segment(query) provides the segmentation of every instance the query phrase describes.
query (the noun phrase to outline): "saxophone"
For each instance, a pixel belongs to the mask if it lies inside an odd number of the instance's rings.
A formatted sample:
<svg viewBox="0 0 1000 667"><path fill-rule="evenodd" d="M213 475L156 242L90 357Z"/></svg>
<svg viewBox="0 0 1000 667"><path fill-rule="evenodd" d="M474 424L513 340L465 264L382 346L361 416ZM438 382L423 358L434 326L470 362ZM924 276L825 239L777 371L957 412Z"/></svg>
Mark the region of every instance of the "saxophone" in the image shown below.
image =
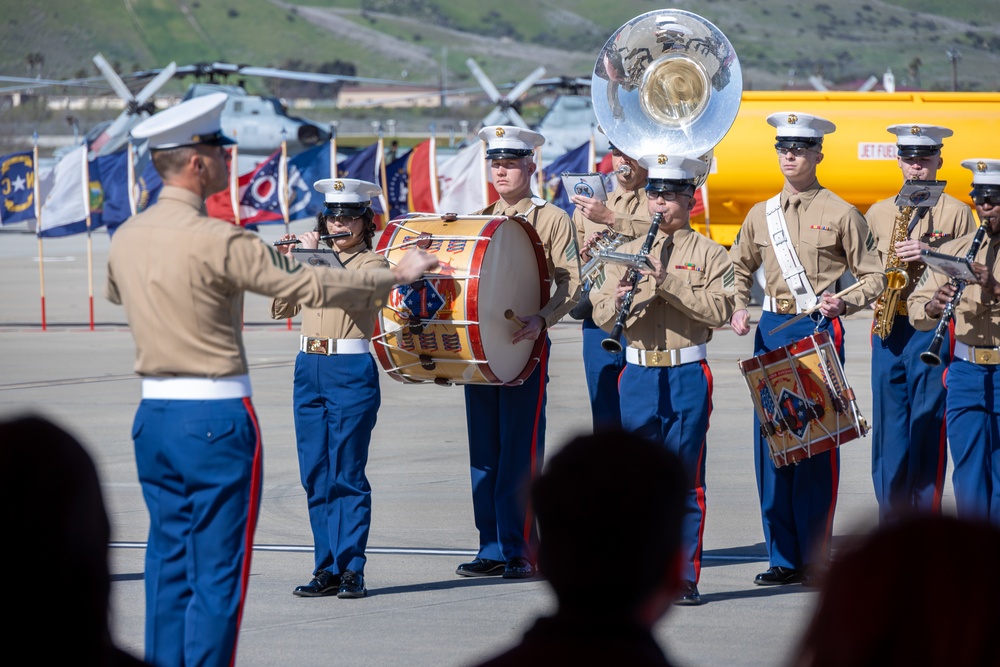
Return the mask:
<svg viewBox="0 0 1000 667"><path fill-rule="evenodd" d="M893 224L893 231L886 259L885 274L888 282L885 289L876 301L874 318L873 333L883 339L887 338L891 333L897 312L902 292L910 283L908 272L908 263L900 260L896 251L896 244L908 239L909 227L915 207L910 206L900 208Z"/></svg>

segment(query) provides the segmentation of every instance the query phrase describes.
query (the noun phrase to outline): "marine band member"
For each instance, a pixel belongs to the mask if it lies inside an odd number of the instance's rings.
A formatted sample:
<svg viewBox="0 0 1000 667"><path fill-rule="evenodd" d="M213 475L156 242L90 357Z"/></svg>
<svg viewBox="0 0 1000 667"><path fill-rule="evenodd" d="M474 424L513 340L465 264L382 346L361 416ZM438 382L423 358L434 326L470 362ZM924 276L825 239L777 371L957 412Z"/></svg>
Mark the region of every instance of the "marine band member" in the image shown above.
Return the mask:
<svg viewBox="0 0 1000 667"><path fill-rule="evenodd" d="M248 230L205 216L205 197L228 187L228 144L234 143L221 132L220 117L227 95L220 93L195 98L149 117L132 131L133 138L148 141L153 163L165 183L157 203L119 227L110 247L105 293L110 302L123 305L135 344L135 370L142 378L142 397L132 429L138 473L151 520L145 563L146 598L145 656L148 662L160 665L229 665L234 662L239 624L250 568L251 549L261 494L262 449L242 337L243 291L280 296L314 308L335 305L356 309L369 309L383 305L394 282L411 283L437 264L434 258L422 252L409 252L392 271L383 269L360 272L317 270L287 259Z"/></svg>
<svg viewBox="0 0 1000 667"><path fill-rule="evenodd" d="M619 234L632 238L645 233L649 221L644 188L648 173L638 162L611 144L612 167L616 174L616 189L609 194L606 202L581 195L572 195L571 200L576 207L572 219L576 230L578 247L585 248L588 242L600 233ZM594 430L621 428L621 423L618 378L625 365L624 353L610 353L601 347L601 342L607 334L593 322L589 292L604 283L603 270L593 284L585 284L578 303L571 312L571 316L582 320L582 353L590 400ZM581 265L591 260L585 249L581 254Z"/></svg>
<svg viewBox="0 0 1000 667"><path fill-rule="evenodd" d="M336 596L342 599L364 597L367 593L364 576L365 553L371 522L371 488L365 472L371 438L381 400L378 371L369 346L379 309L307 308L281 297L272 300L271 316L282 320L302 312L301 343L294 370L294 418L301 483L306 492L308 512L315 545L313 579L307 584L296 587L292 594L302 597ZM348 272L389 268L388 260L372 251L372 239L376 231L370 200L382 193L378 185L358 179L326 179L315 182L314 188L325 195L325 209L318 214L316 229L299 237L303 250L318 249L321 235L348 234L325 242ZM291 244L278 247L291 253Z"/></svg>
<svg viewBox="0 0 1000 667"><path fill-rule="evenodd" d="M917 331L910 325L904 305L926 267L921 260L921 250L937 247L974 230L970 207L944 193L934 206L921 212L917 220L908 224L906 239L895 244L893 249L910 282L900 293L898 313L885 317L891 327L888 336L881 337L877 327L873 328L871 374L873 400L872 439L872 477L882 523L916 511L940 513L947 457L944 421L945 389L942 376L944 366L930 366L920 361L920 353L927 349L934 333ZM941 149L945 138L954 134L949 128L923 124L899 124L887 129L897 137L898 164L904 180L935 180L942 164ZM902 213L892 197L873 204L865 215L883 266L887 266Z"/></svg>
<svg viewBox="0 0 1000 667"><path fill-rule="evenodd" d="M785 179L781 193L770 200L756 204L747 215L730 251L736 274L736 310L730 321L734 332L742 336L750 332L748 305L755 270L765 267L765 299L754 342L754 356L777 349L818 331L829 331L843 362L843 330L840 315L861 310L881 293L886 283L864 218L853 206L820 185L815 174L822 159L823 137L836 129L832 121L800 112L783 112L770 115L766 121L777 129L775 148L779 167ZM831 540L839 471L839 452L835 449L806 459L793 466L776 468L769 458L767 441L761 437L759 418L754 414L755 465L765 541L771 567L754 579L757 585L780 585L804 582L815 559L824 559ZM840 299L830 292L839 277L848 269L860 280L860 288ZM772 335L769 331L818 303L820 322L806 318Z"/></svg>
<svg viewBox="0 0 1000 667"><path fill-rule="evenodd" d="M681 459L688 479L682 530L684 546L683 584L676 604L700 605L701 599L697 586L700 576L706 502L705 465L706 437L712 405L712 376L705 355L714 328L726 324L733 311L733 268L725 248L690 228L690 212L694 205L695 181L707 172L707 164L697 159L654 154L640 160L649 173L646 189L648 214L663 216L648 256L652 268L641 270L629 315L624 324L626 366L620 377L620 402L623 429L662 444ZM614 326L631 285L623 265L607 264L607 281L592 295L595 322L609 332ZM620 252L633 255L640 251L646 238L637 238L623 245Z"/></svg>
<svg viewBox="0 0 1000 667"><path fill-rule="evenodd" d="M952 478L959 517L987 520L1000 525L1000 467L996 464L1000 449L1000 314L1000 159L971 159L960 163L973 172L973 188L971 194L980 222L986 229L986 237L971 263L978 282L967 284L954 310L954 352L947 370L946 424L954 468ZM956 287L939 273L928 270L907 303L911 324L921 332L936 329L946 305L955 297ZM972 243L973 233L944 244L939 252L965 258Z"/></svg>
<svg viewBox="0 0 1000 667"><path fill-rule="evenodd" d="M548 342L546 331L574 306L579 288L579 264L574 229L568 216L560 209L532 196L530 185L536 166L533 160L534 149L545 141L541 134L514 126L492 126L481 129L479 136L487 145L486 158L490 163L490 174L500 198L480 213L524 217L535 229L543 245L551 287L550 297L536 314L517 314L525 326L512 335L514 344L527 344L541 336L547 337L539 364L523 384L517 386L465 385L465 391L474 513L480 544L475 560L459 565L455 573L461 576L502 576L506 578L529 578L535 575L534 552L537 535L527 498L527 486L541 468L544 454L546 387L548 379Z"/></svg>

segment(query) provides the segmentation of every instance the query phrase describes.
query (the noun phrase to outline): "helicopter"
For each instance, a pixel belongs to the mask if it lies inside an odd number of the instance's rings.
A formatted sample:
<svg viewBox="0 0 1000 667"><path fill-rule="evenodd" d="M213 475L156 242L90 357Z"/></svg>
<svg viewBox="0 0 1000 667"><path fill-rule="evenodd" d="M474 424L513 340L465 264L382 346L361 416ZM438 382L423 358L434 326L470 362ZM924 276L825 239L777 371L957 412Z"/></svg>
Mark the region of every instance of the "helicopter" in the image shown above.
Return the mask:
<svg viewBox="0 0 1000 667"><path fill-rule="evenodd" d="M271 155L285 140L289 153L295 153L321 144L331 138L331 125L291 115L283 102L277 97L250 95L242 84L242 77L252 76L288 79L325 84L348 82L409 86L408 82L332 74L294 71L217 62L178 66L172 62L164 68L119 75L99 52L92 60L109 87L123 100L125 108L117 118L96 124L85 134L92 158L118 152L127 144L131 129L155 112L154 97L165 84L173 78L190 76L208 80L195 82L189 87L183 100L220 91L229 97L222 114L223 132L238 139L240 152L246 157ZM91 78L60 81L26 80L22 89L38 89L46 86L93 87L98 79ZM136 88L136 82L145 82L140 91L134 94L126 79ZM224 83L230 77L238 77L241 84Z"/></svg>

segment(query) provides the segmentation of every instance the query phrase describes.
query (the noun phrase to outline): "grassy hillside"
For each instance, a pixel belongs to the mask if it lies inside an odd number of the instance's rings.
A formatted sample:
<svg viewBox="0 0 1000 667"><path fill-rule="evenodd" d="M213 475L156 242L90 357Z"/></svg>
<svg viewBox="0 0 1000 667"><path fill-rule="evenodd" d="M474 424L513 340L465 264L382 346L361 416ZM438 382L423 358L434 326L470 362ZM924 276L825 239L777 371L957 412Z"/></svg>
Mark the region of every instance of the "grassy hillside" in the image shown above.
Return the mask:
<svg viewBox="0 0 1000 667"><path fill-rule="evenodd" d="M399 78L437 86L443 74L450 86L472 84L464 60L473 56L496 82L517 79L543 63L552 75L588 75L599 47L617 27L635 15L663 6L648 0L511 0L504 2L433 0L53 0L32 4L2 0L0 75L66 77L96 73L89 59L99 50L123 71L210 60L278 66L297 60L305 68L336 60L353 62L360 76ZM802 86L810 74L819 73L832 82L862 79L892 67L899 84L950 90L953 70L948 51L962 53L957 63L959 88L969 90L1000 90L1000 21L995 0L831 0L807 3L791 0L677 0L672 6L701 14L718 25L733 42L744 66L748 88L782 88L791 81Z"/></svg>

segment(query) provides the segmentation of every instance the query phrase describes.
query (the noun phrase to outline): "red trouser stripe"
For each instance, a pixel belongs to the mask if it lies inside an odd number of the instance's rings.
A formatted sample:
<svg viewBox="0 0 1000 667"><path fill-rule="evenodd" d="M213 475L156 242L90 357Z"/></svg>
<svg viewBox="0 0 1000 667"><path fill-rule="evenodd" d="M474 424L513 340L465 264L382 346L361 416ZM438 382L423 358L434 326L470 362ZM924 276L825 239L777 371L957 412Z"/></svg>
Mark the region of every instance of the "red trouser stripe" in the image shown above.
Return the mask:
<svg viewBox="0 0 1000 667"><path fill-rule="evenodd" d="M248 514L244 544L244 553L241 576L240 599L235 638L231 654L230 666L235 665L236 657L236 651L251 567L253 542L259 510L259 503L262 481L262 443L259 422L250 398L246 397L242 400L255 429L256 435L256 442L254 452L253 469L250 487Z"/></svg>
<svg viewBox="0 0 1000 667"><path fill-rule="evenodd" d="M546 387L548 351L549 346L545 344L542 348L539 364L539 392L537 398L533 426L531 448L531 479L535 478L538 472L537 468L538 460L538 431L543 408ZM533 509L529 501L526 508L525 521L523 528L523 535L525 544L531 545L530 537L532 533L533 519Z"/></svg>

